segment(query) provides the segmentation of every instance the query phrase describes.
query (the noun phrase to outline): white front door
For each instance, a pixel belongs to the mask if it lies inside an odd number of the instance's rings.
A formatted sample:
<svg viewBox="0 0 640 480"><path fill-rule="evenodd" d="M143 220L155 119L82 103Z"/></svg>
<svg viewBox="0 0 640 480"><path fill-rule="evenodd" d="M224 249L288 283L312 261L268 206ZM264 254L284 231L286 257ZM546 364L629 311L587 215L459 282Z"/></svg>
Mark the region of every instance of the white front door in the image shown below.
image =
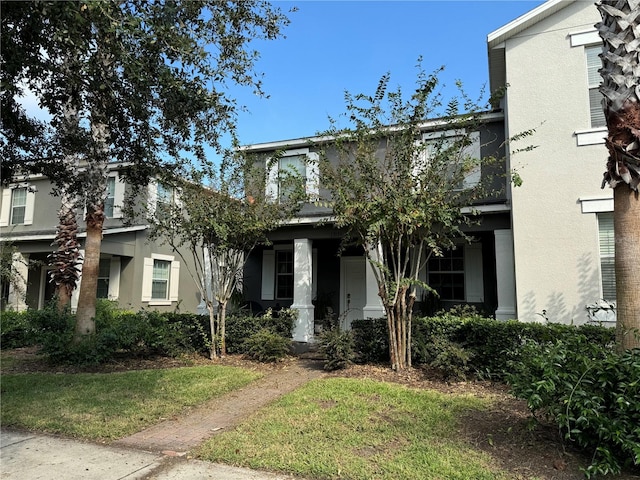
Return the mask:
<svg viewBox="0 0 640 480"><path fill-rule="evenodd" d="M365 275L366 261L365 257L342 257L341 259L340 318L340 327L344 330L350 329L352 320L364 318L363 308L366 304L366 279Z"/></svg>

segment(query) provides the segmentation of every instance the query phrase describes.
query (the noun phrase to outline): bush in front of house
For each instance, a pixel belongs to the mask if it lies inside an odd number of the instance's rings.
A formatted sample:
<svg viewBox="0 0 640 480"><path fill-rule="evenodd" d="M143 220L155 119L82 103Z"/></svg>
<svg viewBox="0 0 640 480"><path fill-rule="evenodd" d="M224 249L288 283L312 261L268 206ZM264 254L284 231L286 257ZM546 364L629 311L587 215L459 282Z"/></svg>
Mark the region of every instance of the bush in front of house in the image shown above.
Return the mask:
<svg viewBox="0 0 640 480"><path fill-rule="evenodd" d="M282 336L270 328L261 328L258 332L254 333L246 339L243 345L244 354L249 358L261 362L276 362L283 359L290 353L291 345L291 340Z"/></svg>
<svg viewBox="0 0 640 480"><path fill-rule="evenodd" d="M442 312L436 316L430 317L414 318L412 328L412 361L414 365L429 365L441 369L446 376L458 378L471 374L480 378L503 379L509 371L509 364L519 358L524 343L529 340L540 342L545 341L556 341L578 335L585 344L592 344L607 348L614 344L615 330L595 325L576 326L550 323L528 323L516 321L501 321L483 317L474 312L468 310L464 312ZM358 361L365 362L389 362L388 341L386 319L373 319L371 320L353 320L352 325L354 340L354 347Z"/></svg>
<svg viewBox="0 0 640 480"><path fill-rule="evenodd" d="M246 340L264 328L275 334L287 340L291 339L293 333L294 323L297 317L297 311L292 309L285 309L275 312L269 309L264 314L259 316L245 315L235 315L227 317L225 326L226 334L226 345L228 353L246 353L246 348L245 344Z"/></svg>
<svg viewBox="0 0 640 480"><path fill-rule="evenodd" d="M0 315L0 343L3 349L7 349L31 346L37 343L36 333L33 329L30 320L28 311L21 312L11 311L3 311Z"/></svg>
<svg viewBox="0 0 640 480"><path fill-rule="evenodd" d="M343 369L353 363L355 357L353 335L352 331L344 331L337 328L333 328L328 330L323 331L320 337L319 348L324 357L324 369L330 371L339 369Z"/></svg>
<svg viewBox="0 0 640 480"><path fill-rule="evenodd" d="M514 394L526 400L530 409L537 418L543 417L556 423L565 440L591 455L591 464L585 471L588 477L594 475L617 474L625 467L640 468L640 349L618 353L588 340L587 335L577 334L554 341L526 341L517 360L510 363L512 371L506 378Z"/></svg>

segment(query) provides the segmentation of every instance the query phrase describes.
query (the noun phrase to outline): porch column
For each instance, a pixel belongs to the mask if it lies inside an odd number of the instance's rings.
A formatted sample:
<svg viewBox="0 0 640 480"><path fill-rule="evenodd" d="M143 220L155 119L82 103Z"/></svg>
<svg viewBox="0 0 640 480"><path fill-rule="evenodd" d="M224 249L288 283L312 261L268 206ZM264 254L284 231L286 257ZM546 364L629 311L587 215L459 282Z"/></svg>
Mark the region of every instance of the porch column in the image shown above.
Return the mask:
<svg viewBox="0 0 640 480"><path fill-rule="evenodd" d="M7 309L15 311L23 311L27 309L26 298L28 271L28 259L29 255L18 252L14 252L12 256L12 268L15 273L15 282L9 285L8 302Z"/></svg>
<svg viewBox="0 0 640 480"><path fill-rule="evenodd" d="M373 268L368 260L365 259L365 282L366 302L363 308L363 315L365 319L374 318L381 318L386 316L382 301L378 293L379 289L374 273Z"/></svg>
<svg viewBox="0 0 640 480"><path fill-rule="evenodd" d="M313 289L312 284L313 275L312 262L312 241L309 239L294 239L293 255L294 267L294 289L292 309L298 310L298 317L294 327L293 340L299 342L309 342L313 339L314 327L314 306L312 303L312 293Z"/></svg>
<svg viewBox="0 0 640 480"><path fill-rule="evenodd" d="M497 287L498 307L495 313L496 319L500 320L517 319L516 304L515 275L514 248L513 243L513 234L511 229L494 231L495 241L496 275Z"/></svg>

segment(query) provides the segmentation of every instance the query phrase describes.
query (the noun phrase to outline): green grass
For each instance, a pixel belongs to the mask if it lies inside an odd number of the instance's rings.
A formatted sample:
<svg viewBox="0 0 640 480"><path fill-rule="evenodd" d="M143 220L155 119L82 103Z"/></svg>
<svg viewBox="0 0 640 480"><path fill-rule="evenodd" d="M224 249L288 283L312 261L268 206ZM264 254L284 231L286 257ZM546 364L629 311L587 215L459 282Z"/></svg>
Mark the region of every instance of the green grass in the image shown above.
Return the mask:
<svg viewBox="0 0 640 480"><path fill-rule="evenodd" d="M95 440L112 440L132 434L162 419L179 413L186 407L200 404L210 399L241 387L258 378L260 374L239 368L219 366L203 366L173 369L146 370L104 374L27 374L1 375L1 392L0 421L3 427L16 427Z"/></svg>
<svg viewBox="0 0 640 480"><path fill-rule="evenodd" d="M280 471L315 478L388 479L494 479L502 477L489 467L490 460L457 438L457 420L464 411L485 408L491 400L462 395L447 395L432 391L418 391L401 386L367 380L331 378L312 382L259 412L250 420L236 429L217 436L203 445L197 453L202 459L249 467Z"/></svg>

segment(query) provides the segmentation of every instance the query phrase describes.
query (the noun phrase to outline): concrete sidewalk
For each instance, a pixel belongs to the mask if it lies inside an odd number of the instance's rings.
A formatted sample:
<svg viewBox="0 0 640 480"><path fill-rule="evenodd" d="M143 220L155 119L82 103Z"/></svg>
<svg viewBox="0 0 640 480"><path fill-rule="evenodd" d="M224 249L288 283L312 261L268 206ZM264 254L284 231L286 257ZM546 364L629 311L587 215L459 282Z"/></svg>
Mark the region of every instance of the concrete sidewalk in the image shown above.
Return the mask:
<svg viewBox="0 0 640 480"><path fill-rule="evenodd" d="M7 431L0 431L0 477L4 480L130 480L138 479L161 480L187 479L191 480L210 479L239 480L291 480L295 477L278 475L195 460L182 456L170 456L126 448L114 447L44 435Z"/></svg>

